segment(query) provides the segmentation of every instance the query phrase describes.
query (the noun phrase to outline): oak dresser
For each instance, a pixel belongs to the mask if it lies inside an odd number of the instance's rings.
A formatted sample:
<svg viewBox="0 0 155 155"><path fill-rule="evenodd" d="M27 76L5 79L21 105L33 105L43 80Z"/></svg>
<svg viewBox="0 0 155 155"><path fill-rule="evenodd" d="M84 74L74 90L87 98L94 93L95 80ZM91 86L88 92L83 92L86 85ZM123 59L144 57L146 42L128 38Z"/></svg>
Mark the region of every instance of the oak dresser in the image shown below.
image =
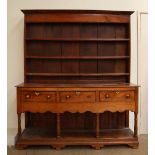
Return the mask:
<svg viewBox="0 0 155 155"><path fill-rule="evenodd" d="M60 149L69 145L89 145L96 149L99 149L106 145L112 145L125 144L133 148L138 148L137 124L138 104L138 86L130 83L131 71L130 67L131 57L130 15L134 12L118 11L72 10L21 10L24 14L24 83L17 85L17 104L18 126L18 132L16 136L16 141L15 145L17 149L22 149L34 145L49 145L56 149ZM129 111L134 112L134 132L129 127ZM21 114L25 113L25 126L23 130L21 127Z"/></svg>

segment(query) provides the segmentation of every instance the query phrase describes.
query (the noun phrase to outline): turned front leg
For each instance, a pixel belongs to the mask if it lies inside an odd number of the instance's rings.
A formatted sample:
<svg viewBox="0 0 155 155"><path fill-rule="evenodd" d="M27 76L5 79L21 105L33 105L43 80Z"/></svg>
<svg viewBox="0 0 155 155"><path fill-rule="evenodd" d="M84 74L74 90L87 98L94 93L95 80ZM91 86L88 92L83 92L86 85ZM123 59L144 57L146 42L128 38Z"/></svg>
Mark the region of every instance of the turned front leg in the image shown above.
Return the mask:
<svg viewBox="0 0 155 155"><path fill-rule="evenodd" d="M60 138L60 129L61 131L60 127L61 129L60 124L60 114L58 112L57 117L57 138Z"/></svg>
<svg viewBox="0 0 155 155"><path fill-rule="evenodd" d="M100 128L99 123L99 113L97 113L96 116L96 137L98 138L99 137L99 133L100 129L98 128Z"/></svg>
<svg viewBox="0 0 155 155"><path fill-rule="evenodd" d="M21 135L21 113L16 114L18 115L18 135Z"/></svg>
<svg viewBox="0 0 155 155"><path fill-rule="evenodd" d="M138 128L137 124L138 120L137 121L138 117L137 114L138 116L137 112L134 112L134 137L137 137L138 133L137 132Z"/></svg>

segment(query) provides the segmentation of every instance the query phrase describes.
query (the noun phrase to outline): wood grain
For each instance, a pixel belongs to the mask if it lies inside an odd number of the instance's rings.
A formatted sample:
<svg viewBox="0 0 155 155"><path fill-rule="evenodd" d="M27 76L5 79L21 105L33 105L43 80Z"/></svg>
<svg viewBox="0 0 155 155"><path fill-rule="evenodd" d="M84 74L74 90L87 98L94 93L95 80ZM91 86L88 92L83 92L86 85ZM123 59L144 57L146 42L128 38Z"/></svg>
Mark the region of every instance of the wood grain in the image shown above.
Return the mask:
<svg viewBox="0 0 155 155"><path fill-rule="evenodd" d="M18 133L16 137L16 148L21 149L26 148L30 145L49 145L56 149L64 148L67 145L89 145L96 149L100 149L105 145L122 144L126 144L133 148L138 146L137 128L138 98L138 86L129 83L131 74L130 67L131 54L130 15L134 12L128 11L75 10L22 10L24 14L24 83L17 86L17 103L18 125ZM134 129L133 133L129 128L129 111L135 112ZM25 128L23 132L21 130L21 113L25 113Z"/></svg>

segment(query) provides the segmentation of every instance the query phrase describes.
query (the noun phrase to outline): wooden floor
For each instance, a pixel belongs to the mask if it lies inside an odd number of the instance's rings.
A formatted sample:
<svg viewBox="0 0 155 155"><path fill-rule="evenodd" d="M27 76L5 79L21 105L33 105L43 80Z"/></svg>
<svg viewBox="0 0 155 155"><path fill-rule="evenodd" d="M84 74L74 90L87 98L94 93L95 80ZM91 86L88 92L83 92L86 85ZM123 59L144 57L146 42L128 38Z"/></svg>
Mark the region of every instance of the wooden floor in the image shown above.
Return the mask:
<svg viewBox="0 0 155 155"><path fill-rule="evenodd" d="M55 150L48 147L44 147L40 148L40 147L31 148L24 150L17 150L13 147L8 147L8 154L6 155L102 155L100 154L105 155L147 155L148 153L148 140L147 135L141 135L139 138L139 140L140 144L138 149L132 149L125 146L106 146L100 150L95 150L89 147L83 146L75 147L65 147L64 149L60 150Z"/></svg>

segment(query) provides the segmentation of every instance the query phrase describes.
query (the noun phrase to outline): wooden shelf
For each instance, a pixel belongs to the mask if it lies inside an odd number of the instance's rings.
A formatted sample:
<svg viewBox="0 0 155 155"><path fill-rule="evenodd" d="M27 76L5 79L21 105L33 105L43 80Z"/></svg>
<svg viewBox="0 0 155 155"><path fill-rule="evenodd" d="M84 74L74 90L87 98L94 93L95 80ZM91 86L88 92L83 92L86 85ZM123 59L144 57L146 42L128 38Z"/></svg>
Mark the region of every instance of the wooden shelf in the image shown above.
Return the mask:
<svg viewBox="0 0 155 155"><path fill-rule="evenodd" d="M46 138L53 138L54 136L57 137L55 135L57 134L50 131L52 130L47 129L33 128L27 128L25 129L24 130L22 134L22 137L26 139L28 139L32 137L35 138L43 137Z"/></svg>
<svg viewBox="0 0 155 155"><path fill-rule="evenodd" d="M114 137L116 138L120 138L121 136L121 138L128 137L133 137L133 131L129 128L125 128L123 129L104 129L100 130L100 134L99 134L100 136L98 137L103 138L110 138L110 139ZM66 138L70 138L74 137L78 138L82 138L86 137L91 138L91 137L93 138L94 136L94 139L96 135L95 134L96 131L94 130L89 131L89 130L74 130L69 131L62 131L62 137Z"/></svg>
<svg viewBox="0 0 155 155"><path fill-rule="evenodd" d="M65 59L63 60L70 59L104 59L102 60L106 59L104 60L108 59L106 60L111 59L127 59L130 57L128 56L26 56L26 59Z"/></svg>
<svg viewBox="0 0 155 155"><path fill-rule="evenodd" d="M63 148L68 145L70 146L75 145L83 145L87 146L89 145L97 149L96 144L100 144L97 146L102 147L105 145L125 144L130 146L137 145L138 145L138 138L133 136L133 132L130 128L116 129L105 129L100 131L100 134L98 138L95 137L95 131L88 131L90 130L85 131L71 132L67 132L60 134L60 137L58 138L56 137L56 133L50 131L52 130L48 129L40 129L30 128L26 128L23 132L19 138L18 134L17 133L16 140L16 148L27 148L25 147L39 144L37 145L48 145L53 147L57 149Z"/></svg>
<svg viewBox="0 0 155 155"><path fill-rule="evenodd" d="M131 39L127 38L25 38L25 40L30 41L72 41L70 42L77 41L101 41L102 43L102 41L106 42L117 41L128 41Z"/></svg>
<svg viewBox="0 0 155 155"><path fill-rule="evenodd" d="M128 73L78 73L80 74L76 73L63 73L65 74L61 73L26 73L27 76L91 76L89 77L94 76L98 76L96 77L101 76L127 76L130 74Z"/></svg>
<svg viewBox="0 0 155 155"><path fill-rule="evenodd" d="M20 149L33 145L49 145L56 149L60 149L68 145L89 145L97 150L106 145L111 145L126 144L133 148L138 146L137 124L138 100L138 88L135 86L129 86L131 74L131 43L130 16L131 12L104 11L56 10L28 10L24 12L25 16L24 35L24 86L17 87L17 96L18 132L15 143L16 147ZM129 113L128 109L134 112L134 132L129 127ZM25 129L22 131L21 113L25 113ZM47 106L59 103L63 103L50 112ZM104 100L105 93L112 98L109 105L109 100ZM131 96L130 105L125 96L127 92ZM96 106L86 102L98 103L102 105ZM103 112L105 108L103 104L108 104L104 113ZM121 94L114 94L118 91L121 91ZM82 92L79 97L77 91ZM42 95L37 95L41 91ZM124 83L129 85L122 86ZM36 105L32 104L34 100ZM70 99L67 101L68 95ZM77 108L75 103L78 103Z"/></svg>
<svg viewBox="0 0 155 155"><path fill-rule="evenodd" d="M42 141L42 138L47 139L57 139L56 137L56 133L55 133L49 129L31 128L27 128L26 130L25 128L22 134L22 139L25 140L27 139L32 140L41 139ZM103 139L115 139L115 141L118 137L118 139L123 138L123 139L128 138L133 138L133 131L131 129L127 128L122 128L124 129L105 129L100 131L100 140ZM75 141L80 139L83 140L86 138L93 138L97 140L97 138L95 136L95 129L94 131L84 130L79 131L81 130L73 131L74 130L70 131L62 132L61 136L64 138L58 140L68 139L71 138L76 137Z"/></svg>

